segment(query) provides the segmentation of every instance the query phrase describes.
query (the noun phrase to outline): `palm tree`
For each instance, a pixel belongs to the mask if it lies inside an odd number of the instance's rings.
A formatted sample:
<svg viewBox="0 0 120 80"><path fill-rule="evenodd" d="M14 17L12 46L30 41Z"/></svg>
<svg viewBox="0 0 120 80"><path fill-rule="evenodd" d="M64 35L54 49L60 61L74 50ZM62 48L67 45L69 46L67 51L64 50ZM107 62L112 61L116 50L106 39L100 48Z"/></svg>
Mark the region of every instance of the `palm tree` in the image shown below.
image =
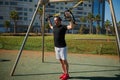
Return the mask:
<svg viewBox="0 0 120 80"><path fill-rule="evenodd" d="M11 11L10 16L11 20L12 18L14 22L14 33L16 33L17 21L19 18L19 16L17 12L15 11Z"/></svg>
<svg viewBox="0 0 120 80"><path fill-rule="evenodd" d="M96 28L96 34L99 34L101 30L101 27L98 25Z"/></svg>
<svg viewBox="0 0 120 80"><path fill-rule="evenodd" d="M114 26L110 26L110 30L113 36L114 34L115 36L115 30Z"/></svg>
<svg viewBox="0 0 120 80"><path fill-rule="evenodd" d="M38 11L40 22L40 27L42 27L42 21L43 9L41 8L39 8ZM41 28L40 30L42 30Z"/></svg>
<svg viewBox="0 0 120 80"><path fill-rule="evenodd" d="M4 22L4 26L7 30L8 33L8 29L10 26L10 20L9 22L8 20Z"/></svg>
<svg viewBox="0 0 120 80"><path fill-rule="evenodd" d="M110 30L111 22L108 20L106 20L105 23L106 35L108 35L108 31Z"/></svg>
<svg viewBox="0 0 120 80"><path fill-rule="evenodd" d="M80 17L80 21L82 22L80 28L80 34L82 34L84 32L85 28L84 24L82 24L86 22L86 17Z"/></svg>
<svg viewBox="0 0 120 80"><path fill-rule="evenodd" d="M88 14L87 18L90 25L89 33L91 33L89 34L93 33L93 27L94 15L92 13L88 13Z"/></svg>
<svg viewBox="0 0 120 80"><path fill-rule="evenodd" d="M45 24L45 28L47 31L48 34L49 32L50 28L48 23Z"/></svg>
<svg viewBox="0 0 120 80"><path fill-rule="evenodd" d="M100 14L98 14L95 16L95 20L97 23L96 29L96 33L97 35L100 31L100 23L101 19Z"/></svg>

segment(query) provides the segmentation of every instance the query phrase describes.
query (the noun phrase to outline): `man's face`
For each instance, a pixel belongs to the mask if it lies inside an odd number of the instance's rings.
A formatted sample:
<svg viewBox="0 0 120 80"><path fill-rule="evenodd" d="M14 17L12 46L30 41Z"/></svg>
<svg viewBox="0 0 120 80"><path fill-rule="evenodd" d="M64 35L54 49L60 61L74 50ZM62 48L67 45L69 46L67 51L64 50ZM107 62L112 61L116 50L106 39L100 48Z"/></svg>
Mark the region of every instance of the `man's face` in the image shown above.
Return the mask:
<svg viewBox="0 0 120 80"><path fill-rule="evenodd" d="M61 20L58 20L60 19L55 17L54 20L55 25L58 26L61 24Z"/></svg>

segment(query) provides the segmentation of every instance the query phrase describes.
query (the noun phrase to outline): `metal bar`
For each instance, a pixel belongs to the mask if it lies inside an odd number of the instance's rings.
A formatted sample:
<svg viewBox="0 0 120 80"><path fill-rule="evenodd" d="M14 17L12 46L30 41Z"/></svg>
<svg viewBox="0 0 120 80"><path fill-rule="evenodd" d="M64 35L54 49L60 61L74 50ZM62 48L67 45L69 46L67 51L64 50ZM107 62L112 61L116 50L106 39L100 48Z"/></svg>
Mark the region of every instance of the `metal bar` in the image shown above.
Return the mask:
<svg viewBox="0 0 120 80"><path fill-rule="evenodd" d="M81 1L79 0L49 0L49 2L70 2L77 1Z"/></svg>
<svg viewBox="0 0 120 80"><path fill-rule="evenodd" d="M108 0L110 7L112 18L115 30L116 36L117 45L118 49L118 54L119 60L120 62L120 37L118 31L117 23L115 15L114 9L113 5L112 0Z"/></svg>
<svg viewBox="0 0 120 80"><path fill-rule="evenodd" d="M45 25L45 5L43 5L43 10L42 23L42 62L44 62L44 31L45 27L44 29Z"/></svg>
<svg viewBox="0 0 120 80"><path fill-rule="evenodd" d="M37 7L34 13L31 21L29 26L25 37L22 44L17 57L14 65L10 74L12 77L14 73L16 68L21 55L24 47L27 39L28 37L29 32L34 20L37 13L38 7L39 9L40 1L40 0L39 1Z"/></svg>
<svg viewBox="0 0 120 80"><path fill-rule="evenodd" d="M77 4L72 7L75 8L84 1L82 0L80 0Z"/></svg>

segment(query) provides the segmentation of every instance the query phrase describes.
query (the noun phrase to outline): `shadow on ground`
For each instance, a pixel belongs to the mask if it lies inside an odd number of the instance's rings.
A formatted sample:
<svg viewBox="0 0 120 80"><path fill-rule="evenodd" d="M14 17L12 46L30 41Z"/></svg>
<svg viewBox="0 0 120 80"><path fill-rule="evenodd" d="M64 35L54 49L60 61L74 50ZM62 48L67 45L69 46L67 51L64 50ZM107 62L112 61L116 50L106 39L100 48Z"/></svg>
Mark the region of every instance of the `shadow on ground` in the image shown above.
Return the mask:
<svg viewBox="0 0 120 80"><path fill-rule="evenodd" d="M80 80L84 79L95 80L120 80L120 75L114 75L117 77L86 77L78 76L70 77L70 80L73 80L71 79L75 80L79 80L82 79Z"/></svg>
<svg viewBox="0 0 120 80"><path fill-rule="evenodd" d="M6 59L0 59L0 62L7 62L12 60Z"/></svg>

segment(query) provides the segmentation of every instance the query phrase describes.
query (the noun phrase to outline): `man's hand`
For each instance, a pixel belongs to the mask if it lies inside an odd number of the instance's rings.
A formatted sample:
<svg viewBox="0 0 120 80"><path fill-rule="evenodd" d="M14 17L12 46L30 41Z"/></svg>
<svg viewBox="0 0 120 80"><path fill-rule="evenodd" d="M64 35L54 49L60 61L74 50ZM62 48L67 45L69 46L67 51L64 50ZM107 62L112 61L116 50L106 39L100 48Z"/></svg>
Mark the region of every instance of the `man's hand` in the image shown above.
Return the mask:
<svg viewBox="0 0 120 80"><path fill-rule="evenodd" d="M50 18L54 16L48 15L47 16L46 20L48 23L50 28L53 29L53 28Z"/></svg>
<svg viewBox="0 0 120 80"><path fill-rule="evenodd" d="M54 16L48 15L47 15L46 21L51 20L49 19Z"/></svg>
<svg viewBox="0 0 120 80"><path fill-rule="evenodd" d="M75 25L75 20L73 15L71 11L69 10L68 10L64 12L65 19L69 21L72 21Z"/></svg>

